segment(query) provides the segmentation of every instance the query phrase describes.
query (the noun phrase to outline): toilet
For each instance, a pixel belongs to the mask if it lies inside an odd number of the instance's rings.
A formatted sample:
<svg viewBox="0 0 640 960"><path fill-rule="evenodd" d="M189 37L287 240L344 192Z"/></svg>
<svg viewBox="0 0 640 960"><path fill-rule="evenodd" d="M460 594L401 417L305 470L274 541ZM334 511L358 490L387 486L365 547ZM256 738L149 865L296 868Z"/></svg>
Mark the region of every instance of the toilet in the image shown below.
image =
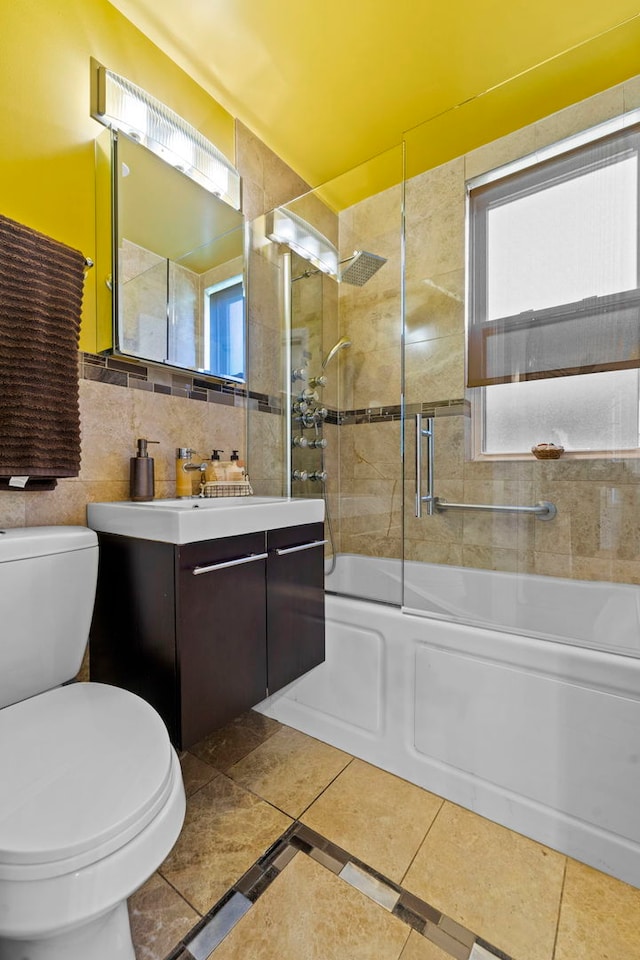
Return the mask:
<svg viewBox="0 0 640 960"><path fill-rule="evenodd" d="M185 797L179 762L160 717L149 704L128 691L102 684L71 682L79 670L88 638L97 578L98 548L96 533L83 527L50 526L0 530L0 960L134 960L126 899L153 874L174 845L184 821Z"/></svg>

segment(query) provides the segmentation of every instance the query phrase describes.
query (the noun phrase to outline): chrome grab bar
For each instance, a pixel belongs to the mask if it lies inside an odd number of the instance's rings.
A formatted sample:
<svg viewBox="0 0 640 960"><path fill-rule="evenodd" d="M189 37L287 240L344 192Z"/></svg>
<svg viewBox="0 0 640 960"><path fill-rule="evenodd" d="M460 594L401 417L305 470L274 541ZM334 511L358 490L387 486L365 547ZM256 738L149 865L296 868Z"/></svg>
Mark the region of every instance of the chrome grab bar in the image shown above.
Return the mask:
<svg viewBox="0 0 640 960"><path fill-rule="evenodd" d="M489 512L502 513L533 514L536 519L545 521L553 519L557 513L557 508L551 501L538 501L534 506L519 506L484 504L466 504L449 502L438 497L434 498L436 509L440 511L449 509L485 511Z"/></svg>
<svg viewBox="0 0 640 960"><path fill-rule="evenodd" d="M421 414L416 414L415 465L416 484L415 499L415 516L419 519L422 515L422 503L427 505L427 515L432 516L435 511L456 510L472 510L499 513L533 514L536 519L545 521L553 519L557 513L557 507L548 500L538 501L534 506L520 506L485 504L466 504L449 502L434 495L434 417L425 417L426 426L423 426L423 418ZM427 437L427 493L422 495L422 438Z"/></svg>
<svg viewBox="0 0 640 960"><path fill-rule="evenodd" d="M327 544L329 540L323 539L325 540L319 540L287 548L276 548L275 551L276 555L281 556L310 549Z"/></svg>
<svg viewBox="0 0 640 960"><path fill-rule="evenodd" d="M415 516L421 519L423 502L427 505L426 512L431 517L434 513L435 499L433 492L434 478L434 417L425 418L426 425L424 428L422 415L418 413L415 417L416 434L415 445L415 473L416 479L415 502ZM427 437L427 495L422 494L422 437Z"/></svg>
<svg viewBox="0 0 640 960"><path fill-rule="evenodd" d="M209 572L265 559L268 557L268 553L259 553L250 555L236 559L213 564L193 567L192 575L201 575Z"/></svg>

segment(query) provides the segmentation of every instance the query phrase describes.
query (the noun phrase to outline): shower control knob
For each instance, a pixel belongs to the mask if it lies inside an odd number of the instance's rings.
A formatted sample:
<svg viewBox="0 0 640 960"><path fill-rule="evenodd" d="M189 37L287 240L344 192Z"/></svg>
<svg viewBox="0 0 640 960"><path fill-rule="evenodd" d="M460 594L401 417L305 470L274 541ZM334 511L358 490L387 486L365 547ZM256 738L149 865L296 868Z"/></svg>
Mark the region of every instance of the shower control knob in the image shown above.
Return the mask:
<svg viewBox="0 0 640 960"><path fill-rule="evenodd" d="M305 412L301 415L294 418L296 422L302 423L303 427L310 427L316 425L317 419L314 413Z"/></svg>
<svg viewBox="0 0 640 960"><path fill-rule="evenodd" d="M297 380L306 380L306 371L301 368L297 369L293 369L291 376L293 383Z"/></svg>
<svg viewBox="0 0 640 960"><path fill-rule="evenodd" d="M314 390L309 389L305 389L297 398L296 396L296 401L303 402L314 403L318 401L319 397L318 393Z"/></svg>
<svg viewBox="0 0 640 960"><path fill-rule="evenodd" d="M328 381L326 376L320 376L318 377L314 377L309 380L309 385L314 388L319 387L325 387Z"/></svg>
<svg viewBox="0 0 640 960"><path fill-rule="evenodd" d="M325 408L316 408L313 410L298 411L303 415L294 419L301 422L307 427L317 425L328 416L328 410Z"/></svg>
<svg viewBox="0 0 640 960"><path fill-rule="evenodd" d="M292 480L305 481L308 479L308 472L304 470L292 470Z"/></svg>
<svg viewBox="0 0 640 960"><path fill-rule="evenodd" d="M306 401L302 400L296 400L293 404L293 411L296 413L306 414L309 410L309 405Z"/></svg>
<svg viewBox="0 0 640 960"><path fill-rule="evenodd" d="M309 448L318 448L323 449L327 447L327 439L323 438L319 439L315 439L308 441Z"/></svg>
<svg viewBox="0 0 640 960"><path fill-rule="evenodd" d="M314 471L310 473L308 479L312 481L316 481L325 482L327 479L327 471Z"/></svg>
<svg viewBox="0 0 640 960"><path fill-rule="evenodd" d="M295 447L305 448L308 446L313 445L313 440L310 444L306 438L302 437L295 436L292 441L292 445Z"/></svg>

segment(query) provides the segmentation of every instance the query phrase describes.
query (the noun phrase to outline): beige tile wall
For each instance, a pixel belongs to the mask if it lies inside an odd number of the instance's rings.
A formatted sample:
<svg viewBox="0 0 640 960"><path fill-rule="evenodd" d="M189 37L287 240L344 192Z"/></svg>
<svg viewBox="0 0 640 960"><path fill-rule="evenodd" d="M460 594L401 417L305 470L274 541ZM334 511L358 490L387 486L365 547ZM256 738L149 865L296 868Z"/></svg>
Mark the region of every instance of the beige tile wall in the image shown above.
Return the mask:
<svg viewBox="0 0 640 960"><path fill-rule="evenodd" d="M401 380L399 351L402 328L400 293L402 278L401 247L401 217L402 189L399 184L340 213L340 251L342 259L348 257L356 250L364 250L387 258L387 262L361 288L344 283L339 286L340 334L351 338L352 347L341 359L341 404L343 408L361 409L399 403Z"/></svg>
<svg viewBox="0 0 640 960"><path fill-rule="evenodd" d="M339 516L340 548L343 552L398 558L402 556L402 477L400 455L400 421L389 421L378 423L349 424L340 427L340 493Z"/></svg>
<svg viewBox="0 0 640 960"><path fill-rule="evenodd" d="M191 446L204 456L212 445L228 449L235 447L243 448L245 412L243 408L203 402L83 379L80 383L80 403L82 455L79 477L59 480L55 490L48 492L5 492L0 499L0 524L10 526L49 524L86 524L86 506L88 502L129 499L129 458L135 454L135 439L140 436L159 441L159 445L148 448L155 461L156 496L165 497L175 495L175 446Z"/></svg>

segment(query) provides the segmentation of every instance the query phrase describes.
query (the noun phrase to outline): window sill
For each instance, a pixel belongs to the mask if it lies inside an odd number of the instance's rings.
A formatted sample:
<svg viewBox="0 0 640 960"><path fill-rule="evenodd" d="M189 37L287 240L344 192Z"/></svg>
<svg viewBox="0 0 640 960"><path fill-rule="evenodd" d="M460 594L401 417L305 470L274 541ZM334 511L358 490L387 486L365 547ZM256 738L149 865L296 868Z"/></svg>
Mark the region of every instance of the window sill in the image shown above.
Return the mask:
<svg viewBox="0 0 640 960"><path fill-rule="evenodd" d="M553 460L549 459L538 461L536 457L529 452L492 454L484 453L475 453L472 457L472 462L509 462L513 461L528 462L550 462L588 460L634 460L640 458L640 448L632 449L600 451L565 451L561 457Z"/></svg>

